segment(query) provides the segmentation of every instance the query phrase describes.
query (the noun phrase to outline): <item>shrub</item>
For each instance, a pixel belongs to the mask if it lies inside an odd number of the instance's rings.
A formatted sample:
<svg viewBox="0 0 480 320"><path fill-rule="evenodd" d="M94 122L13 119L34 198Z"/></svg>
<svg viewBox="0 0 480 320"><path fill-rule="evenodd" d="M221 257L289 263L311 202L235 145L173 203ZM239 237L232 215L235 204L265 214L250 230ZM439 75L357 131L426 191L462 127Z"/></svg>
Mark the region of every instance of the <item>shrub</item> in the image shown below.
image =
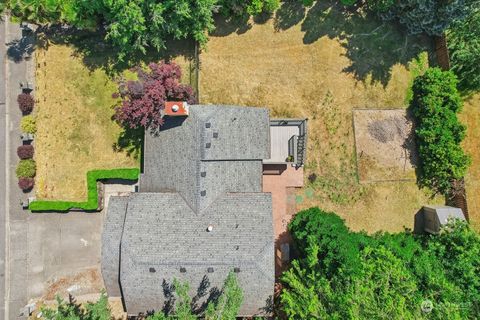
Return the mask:
<svg viewBox="0 0 480 320"><path fill-rule="evenodd" d="M20 179L19 177L18 184L19 188L23 190L23 191L27 191L32 189L34 185L34 180L33 178L25 177L21 177Z"/></svg>
<svg viewBox="0 0 480 320"><path fill-rule="evenodd" d="M22 145L17 148L17 154L20 159L29 159L33 158L34 152L34 147L31 145Z"/></svg>
<svg viewBox="0 0 480 320"><path fill-rule="evenodd" d="M24 115L29 114L33 111L34 104L35 102L33 96L29 95L31 94L24 93L18 94L17 101L20 109Z"/></svg>
<svg viewBox="0 0 480 320"><path fill-rule="evenodd" d="M35 134L36 132L36 120L34 116L30 115L25 115L27 116L22 117L21 121L21 125L20 125L23 132L28 133Z"/></svg>
<svg viewBox="0 0 480 320"><path fill-rule="evenodd" d="M29 178L33 178L35 176L36 172L36 165L34 160L30 159L26 159L24 160L20 160L20 161L17 166L16 170L16 174L18 178L25 177Z"/></svg>
<svg viewBox="0 0 480 320"><path fill-rule="evenodd" d="M453 180L460 179L465 175L470 159L463 151L460 144L465 135L465 127L458 121L457 114L462 109L462 101L457 89L457 79L451 71L443 71L438 68L429 68L424 75L415 78L413 86L413 97L410 107L418 126L415 131L419 154L420 166L420 172L418 180L420 186L431 188L435 193L450 194Z"/></svg>

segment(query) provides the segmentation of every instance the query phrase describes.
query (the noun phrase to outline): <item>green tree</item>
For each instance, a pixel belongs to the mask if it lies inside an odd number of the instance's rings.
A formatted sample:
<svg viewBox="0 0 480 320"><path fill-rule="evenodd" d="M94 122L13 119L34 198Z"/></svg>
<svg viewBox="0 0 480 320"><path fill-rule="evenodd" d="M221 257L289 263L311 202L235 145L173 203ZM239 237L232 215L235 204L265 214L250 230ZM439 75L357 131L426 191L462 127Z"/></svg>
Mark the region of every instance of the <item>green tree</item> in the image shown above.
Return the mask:
<svg viewBox="0 0 480 320"><path fill-rule="evenodd" d="M211 301L209 302L205 311L205 319L210 320L234 320L238 314L238 312L243 300L243 296L242 291L238 284L235 274L230 272L225 281L219 297L216 301ZM174 280L174 287L177 298L174 311L170 314L166 314L160 311L147 318L149 320L172 320L176 319L189 320L194 320L199 318L192 310L192 299L189 295L189 283L182 283L177 280Z"/></svg>
<svg viewBox="0 0 480 320"><path fill-rule="evenodd" d="M229 17L233 16L242 17L252 15L256 15L264 13L272 13L280 7L280 0L219 0L220 10L224 16Z"/></svg>
<svg viewBox="0 0 480 320"><path fill-rule="evenodd" d="M480 90L480 1L473 10L469 16L465 20L455 23L447 32L447 41L450 54L451 69L457 76L459 80L459 87L462 91L469 92Z"/></svg>
<svg viewBox="0 0 480 320"><path fill-rule="evenodd" d="M415 235L409 232L392 234L386 233L378 233L370 235L350 231L336 215L316 208L312 208L298 213L289 225L298 253L298 258L293 261L291 268L283 273L281 279L285 286L280 297L282 309L289 319L469 319L475 319L479 313L478 300L480 275L478 272L480 264L479 251L480 237L463 222L452 221L444 228L439 236ZM346 240L354 239L357 235L363 241L355 241L355 250L338 250L339 239ZM424 300L432 300L434 308L430 313L423 313L420 307ZM350 272L337 261L357 262L356 272ZM332 272L331 264L338 268L337 272ZM327 239L334 242L330 245L324 245ZM331 255L338 255L334 260Z"/></svg>
<svg viewBox="0 0 480 320"><path fill-rule="evenodd" d="M108 304L108 299L105 293L102 293L100 299L94 303L88 303L83 306L79 305L70 295L69 301L67 302L57 296L57 300L58 306L55 308L46 307L42 308L42 318L46 320L111 320L111 313Z"/></svg>
<svg viewBox="0 0 480 320"><path fill-rule="evenodd" d="M421 301L414 276L407 268L403 261L394 255L392 251L381 245L374 247L367 247L362 251L361 264L362 273L357 277L355 277L352 285L349 289L349 301L348 303L351 307L350 313L354 319L417 319L421 318L419 301Z"/></svg>
<svg viewBox="0 0 480 320"><path fill-rule="evenodd" d="M415 78L413 86L413 97L410 108L416 120L417 127L415 131L419 154L420 166L420 173L418 177L419 186L431 188L435 193L450 194L453 180L462 178L465 174L471 159L463 151L460 144L465 135L465 126L460 123L456 114L461 111L462 101L457 89L457 79L451 71L443 71L438 68L429 68L424 75Z"/></svg>
<svg viewBox="0 0 480 320"><path fill-rule="evenodd" d="M379 14L381 18L387 20L396 19L408 29L409 33L414 34L425 33L429 35L440 35L451 25L456 21L460 21L466 17L472 9L472 2L477 0L449 0L445 1L431 0L404 0L400 1L384 0L372 0L367 2L368 7Z"/></svg>
<svg viewBox="0 0 480 320"><path fill-rule="evenodd" d="M45 24L71 21L75 16L75 0L6 0L3 6L9 9L13 17L29 22L39 24Z"/></svg>
<svg viewBox="0 0 480 320"><path fill-rule="evenodd" d="M212 302L208 304L205 316L205 320L235 320L238 314L241 305L243 300L243 294L236 277L234 273L230 272L228 276L222 289L222 292L219 298L216 302Z"/></svg>
<svg viewBox="0 0 480 320"><path fill-rule="evenodd" d="M6 6L11 12L12 16L22 20L39 24L58 23L66 23L82 28L105 29L106 34L105 38L118 52L118 58L122 61L137 54L145 54L149 49L158 51L166 48L166 40L171 39L185 39L190 38L198 41L201 45L205 45L208 39L208 33L214 29L213 12L217 0L97 0L93 1L87 0L7 0Z"/></svg>

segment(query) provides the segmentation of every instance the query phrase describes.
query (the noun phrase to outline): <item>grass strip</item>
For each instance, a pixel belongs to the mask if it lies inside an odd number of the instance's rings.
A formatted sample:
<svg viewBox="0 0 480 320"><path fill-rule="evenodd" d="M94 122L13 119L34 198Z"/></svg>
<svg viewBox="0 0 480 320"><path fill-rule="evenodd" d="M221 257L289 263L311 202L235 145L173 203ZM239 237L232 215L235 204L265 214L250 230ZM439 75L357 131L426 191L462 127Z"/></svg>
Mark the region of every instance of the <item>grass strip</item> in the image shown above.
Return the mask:
<svg viewBox="0 0 480 320"><path fill-rule="evenodd" d="M29 204L29 208L32 212L47 211L67 212L71 209L76 208L88 211L98 210L98 195L97 180L111 179L137 180L141 171L137 168L125 168L123 169L101 170L92 170L87 173L87 182L88 198L86 202L61 201L49 200L37 200L33 201Z"/></svg>

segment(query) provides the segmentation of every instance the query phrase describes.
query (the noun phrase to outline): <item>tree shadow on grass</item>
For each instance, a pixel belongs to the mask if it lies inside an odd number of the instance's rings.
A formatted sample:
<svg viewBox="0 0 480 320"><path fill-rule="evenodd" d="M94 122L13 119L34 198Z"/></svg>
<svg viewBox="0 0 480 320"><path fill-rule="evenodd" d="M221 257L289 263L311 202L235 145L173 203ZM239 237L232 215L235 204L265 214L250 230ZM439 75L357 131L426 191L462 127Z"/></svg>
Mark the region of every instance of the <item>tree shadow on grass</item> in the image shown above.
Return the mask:
<svg viewBox="0 0 480 320"><path fill-rule="evenodd" d="M144 135L144 129L142 128L133 129L129 128L125 128L120 134L117 141L111 146L115 152L125 152L129 156L140 161L141 168L143 168L143 157Z"/></svg>
<svg viewBox="0 0 480 320"><path fill-rule="evenodd" d="M100 29L95 31L85 30L80 30L76 28L62 25L52 25L40 28L37 32L38 46L47 48L51 44L71 45L75 49L74 53L76 57L81 57L85 66L90 70L102 69L110 76L114 76L131 67L152 62L157 62L161 60L169 61L179 56L183 56L189 60L195 60L195 42L192 40L168 40L166 44L167 50L158 50L151 49L144 53L137 52L130 55L121 62L118 58L118 50L105 40L105 31Z"/></svg>
<svg viewBox="0 0 480 320"><path fill-rule="evenodd" d="M394 22L382 22L374 15L366 12L360 8L355 8L355 11L349 10L333 1L318 1L308 11L304 10L292 1L285 1L277 12L275 24L277 30L285 30L301 22L301 29L304 33L303 42L308 45L325 36L331 39L339 39L342 46L345 50L345 56L352 62L343 71L354 75L357 80L365 80L370 74L373 81L379 81L385 86L390 79L390 72L392 67L397 64L405 65L421 52L426 51L432 52L432 46L431 39L425 36L409 36L403 27Z"/></svg>

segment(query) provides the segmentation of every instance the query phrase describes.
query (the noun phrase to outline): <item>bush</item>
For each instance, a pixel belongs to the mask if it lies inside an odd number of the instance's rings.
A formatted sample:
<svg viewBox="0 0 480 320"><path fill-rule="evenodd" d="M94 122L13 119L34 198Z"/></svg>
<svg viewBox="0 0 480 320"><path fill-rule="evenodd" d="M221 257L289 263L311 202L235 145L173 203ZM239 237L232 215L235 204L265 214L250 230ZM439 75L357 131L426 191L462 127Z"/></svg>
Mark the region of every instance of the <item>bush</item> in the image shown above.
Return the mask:
<svg viewBox="0 0 480 320"><path fill-rule="evenodd" d="M19 188L23 190L23 191L27 191L32 189L34 185L34 179L32 178L25 177L21 177L20 179L19 177L18 184Z"/></svg>
<svg viewBox="0 0 480 320"><path fill-rule="evenodd" d="M49 211L66 212L73 208L77 208L89 211L97 210L98 206L98 199L97 180L106 179L114 179L137 180L140 173L139 168L129 168L125 169L99 170L92 170L87 173L87 192L88 198L86 202L56 201L33 201L29 206L30 211Z"/></svg>
<svg viewBox="0 0 480 320"><path fill-rule="evenodd" d="M34 116L30 115L25 115L27 116L22 117L21 121L21 125L20 125L23 132L28 133L35 134L36 132L36 120Z"/></svg>
<svg viewBox="0 0 480 320"><path fill-rule="evenodd" d="M33 110L34 104L35 102L33 97L29 94L25 93L18 94L17 101L20 109L24 115L30 114Z"/></svg>
<svg viewBox="0 0 480 320"><path fill-rule="evenodd" d="M418 180L420 186L431 188L435 193L450 194L453 180L460 179L465 175L470 159L463 151L460 144L465 135L465 126L460 123L456 115L462 109L462 101L457 89L457 79L451 71L443 71L438 68L429 68L424 75L415 78L413 86L413 97L410 108L415 118L417 126L415 131L419 154L420 166L420 172Z"/></svg>
<svg viewBox="0 0 480 320"><path fill-rule="evenodd" d="M36 165L34 160L30 159L26 159L24 160L20 160L20 161L17 166L16 171L16 176L19 178L25 177L28 178L32 178L35 176L36 172Z"/></svg>
<svg viewBox="0 0 480 320"><path fill-rule="evenodd" d="M29 159L33 158L34 152L34 147L31 145L22 145L17 148L17 154L20 159Z"/></svg>

